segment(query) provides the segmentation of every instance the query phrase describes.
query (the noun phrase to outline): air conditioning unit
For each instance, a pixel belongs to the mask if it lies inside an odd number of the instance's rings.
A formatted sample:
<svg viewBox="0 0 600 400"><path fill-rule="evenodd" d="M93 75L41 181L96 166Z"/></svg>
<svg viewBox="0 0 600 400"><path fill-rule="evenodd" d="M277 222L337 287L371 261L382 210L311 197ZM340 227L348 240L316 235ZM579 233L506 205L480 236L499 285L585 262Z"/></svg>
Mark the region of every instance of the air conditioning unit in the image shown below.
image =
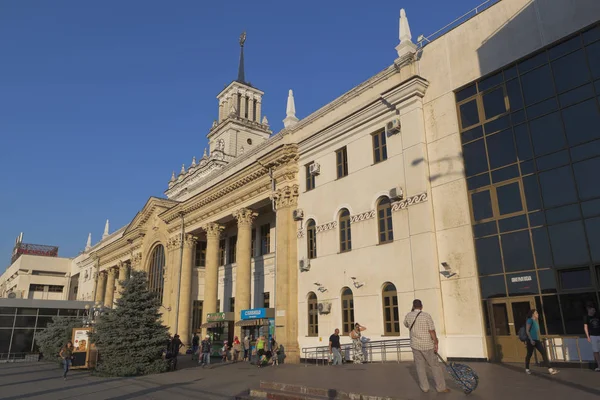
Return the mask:
<svg viewBox="0 0 600 400"><path fill-rule="evenodd" d="M299 261L299 268L301 272L305 272L310 270L310 260L309 260L305 258Z"/></svg>
<svg viewBox="0 0 600 400"><path fill-rule="evenodd" d="M7 297L13 299L21 299L22 297L22 293L20 292L10 292Z"/></svg>
<svg viewBox="0 0 600 400"><path fill-rule="evenodd" d="M388 137L400 132L401 132L401 123L399 118L396 118L386 123L385 128L385 133Z"/></svg>
<svg viewBox="0 0 600 400"><path fill-rule="evenodd" d="M304 217L304 213L302 209L297 209L293 211L293 217L294 221L299 221L303 219Z"/></svg>
<svg viewBox="0 0 600 400"><path fill-rule="evenodd" d="M330 313L332 304L329 302L321 302L323 303L318 303L318 310L319 314L328 314Z"/></svg>
<svg viewBox="0 0 600 400"><path fill-rule="evenodd" d="M391 200L396 201L402 200L404 196L403 195L403 190L401 187L397 186L389 191L389 196Z"/></svg>
<svg viewBox="0 0 600 400"><path fill-rule="evenodd" d="M315 176L320 174L320 165L317 163L312 163L309 167L309 173L311 176Z"/></svg>

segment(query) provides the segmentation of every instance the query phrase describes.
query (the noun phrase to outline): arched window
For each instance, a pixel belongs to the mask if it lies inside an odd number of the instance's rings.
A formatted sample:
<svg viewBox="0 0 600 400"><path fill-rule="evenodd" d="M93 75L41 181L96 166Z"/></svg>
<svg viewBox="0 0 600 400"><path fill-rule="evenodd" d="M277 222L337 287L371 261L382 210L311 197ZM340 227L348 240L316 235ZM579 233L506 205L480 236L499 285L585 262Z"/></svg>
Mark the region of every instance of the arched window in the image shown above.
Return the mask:
<svg viewBox="0 0 600 400"><path fill-rule="evenodd" d="M390 199L387 197L383 197L378 201L377 208L378 226L379 240L379 244L381 244L393 242L392 212Z"/></svg>
<svg viewBox="0 0 600 400"><path fill-rule="evenodd" d="M163 299L164 277L165 256L164 247L160 244L153 250L150 262L150 266L148 276L148 287L149 291L155 293L159 299L161 303Z"/></svg>
<svg viewBox="0 0 600 400"><path fill-rule="evenodd" d="M317 296L313 291L308 294L308 337L314 337L318 336L318 307Z"/></svg>
<svg viewBox="0 0 600 400"><path fill-rule="evenodd" d="M351 227L350 214L347 209L342 209L339 215L339 222L340 244L340 252L346 252L352 250L351 239Z"/></svg>
<svg viewBox="0 0 600 400"><path fill-rule="evenodd" d="M316 226L315 221L311 219L307 223L307 240L308 258L313 259L317 257L317 253L316 232Z"/></svg>
<svg viewBox="0 0 600 400"><path fill-rule="evenodd" d="M398 300L396 288L391 282L384 285L382 295L383 301L384 331L385 335L392 336L399 336L400 334Z"/></svg>
<svg viewBox="0 0 600 400"><path fill-rule="evenodd" d="M352 330L354 326L354 311L353 294L351 290L346 286L342 291L342 335L349 335Z"/></svg>

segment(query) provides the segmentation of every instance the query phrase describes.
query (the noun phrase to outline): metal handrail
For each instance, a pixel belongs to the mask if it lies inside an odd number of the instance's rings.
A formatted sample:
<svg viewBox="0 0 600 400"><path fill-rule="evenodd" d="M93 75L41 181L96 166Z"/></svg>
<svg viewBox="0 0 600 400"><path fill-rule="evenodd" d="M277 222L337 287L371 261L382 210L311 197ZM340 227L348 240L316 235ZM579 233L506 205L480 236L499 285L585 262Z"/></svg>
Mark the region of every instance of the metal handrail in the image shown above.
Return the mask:
<svg viewBox="0 0 600 400"><path fill-rule="evenodd" d="M541 338L543 339L545 345L547 354L549 358L550 362L557 361L561 362L578 363L582 365L587 362L592 360L583 360L583 359L579 342L582 338L581 336L570 336L550 337L546 336ZM569 352L568 345L565 341L569 339L574 339L577 354L577 358L568 357L572 359L567 360L567 355L572 356L573 354ZM559 348L562 356L559 355ZM561 343L558 343L559 339Z"/></svg>
<svg viewBox="0 0 600 400"><path fill-rule="evenodd" d="M0 353L0 363L28 362L35 362L39 361L39 353Z"/></svg>
<svg viewBox="0 0 600 400"><path fill-rule="evenodd" d="M395 361L400 362L402 352L411 351L410 344L410 339L400 339L373 341L367 341L363 343L363 351L367 356L366 362L374 362L374 355L379 355L379 361L383 363L388 361L388 355L393 354L397 355ZM302 348L303 362L306 366L309 361L314 360L316 365L322 364L326 366L329 362L329 346L317 346L313 347L306 347ZM343 344L339 347L343 357L347 354L353 354L353 344Z"/></svg>

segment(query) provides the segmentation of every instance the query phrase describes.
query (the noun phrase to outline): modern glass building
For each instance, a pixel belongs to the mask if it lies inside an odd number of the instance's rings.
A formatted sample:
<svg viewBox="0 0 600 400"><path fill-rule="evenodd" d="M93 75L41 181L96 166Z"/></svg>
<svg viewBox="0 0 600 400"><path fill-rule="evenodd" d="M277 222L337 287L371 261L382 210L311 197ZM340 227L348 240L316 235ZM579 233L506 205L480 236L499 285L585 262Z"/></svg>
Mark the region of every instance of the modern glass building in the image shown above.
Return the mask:
<svg viewBox="0 0 600 400"><path fill-rule="evenodd" d="M70 301L35 300L13 299L0 299L0 361L20 355L37 351L35 340L36 334L46 328L54 316L63 316L75 318L83 317L86 304L93 304L88 302Z"/></svg>
<svg viewBox="0 0 600 400"><path fill-rule="evenodd" d="M588 302L599 304L600 276L600 118L600 24L583 30L457 90L456 97L480 284L487 337L494 337L494 348L503 352L501 357L504 361L521 360L523 350L514 336L531 306L540 310L542 334L563 339L582 335L585 306Z"/></svg>

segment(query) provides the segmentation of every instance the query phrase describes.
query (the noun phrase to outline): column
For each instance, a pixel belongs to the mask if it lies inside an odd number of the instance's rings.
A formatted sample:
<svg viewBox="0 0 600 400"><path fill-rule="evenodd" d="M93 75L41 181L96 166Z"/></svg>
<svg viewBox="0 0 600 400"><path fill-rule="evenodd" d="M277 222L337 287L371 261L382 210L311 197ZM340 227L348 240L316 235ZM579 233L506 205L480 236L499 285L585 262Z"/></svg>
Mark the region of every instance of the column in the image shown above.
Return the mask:
<svg viewBox="0 0 600 400"><path fill-rule="evenodd" d="M298 340L298 282L297 241L295 223L293 219L293 210L297 207L298 185L289 185L277 190L273 196L276 202L276 250L277 254L276 269L277 279L275 291L276 303L276 340L284 346L286 355L286 363L298 363L300 359Z"/></svg>
<svg viewBox="0 0 600 400"><path fill-rule="evenodd" d="M246 94L239 93L240 99L240 110L239 115L241 118L245 118L246 108L246 98L247 100Z"/></svg>
<svg viewBox="0 0 600 400"><path fill-rule="evenodd" d="M108 268L107 271L108 278L107 282L106 291L104 302L105 307L112 308L113 305L115 286L116 270L113 268Z"/></svg>
<svg viewBox="0 0 600 400"><path fill-rule="evenodd" d="M181 340L184 345L191 345L190 329L191 321L191 307L192 285L193 257L193 251L196 239L193 235L187 234L184 236L183 247L183 255L180 282L179 313L177 332L180 336Z"/></svg>
<svg viewBox="0 0 600 400"><path fill-rule="evenodd" d="M256 108L256 114L255 118L256 122L261 123L261 99L257 99Z"/></svg>
<svg viewBox="0 0 600 400"><path fill-rule="evenodd" d="M224 119L223 114L224 107L224 103L221 101L219 104L219 108L218 121L220 122Z"/></svg>
<svg viewBox="0 0 600 400"><path fill-rule="evenodd" d="M243 208L233 213L238 222L238 229L236 251L236 276L235 305L235 320L241 319L241 310L250 309L251 305L251 255L252 225L254 220L258 214L248 209ZM235 327L234 334L241 337L241 327Z"/></svg>
<svg viewBox="0 0 600 400"><path fill-rule="evenodd" d="M216 312L218 293L218 266L219 240L224 227L216 223L209 223L203 228L206 232L207 240L205 276L204 288L203 321L207 323L207 314ZM202 335L206 335L206 330L204 330Z"/></svg>
<svg viewBox="0 0 600 400"><path fill-rule="evenodd" d="M124 287L121 283L127 279L127 271L128 265L125 263L121 261L120 260L117 264L118 272L118 277L116 285L116 292L114 296L114 301L116 305L116 301L120 298Z"/></svg>
<svg viewBox="0 0 600 400"><path fill-rule="evenodd" d="M254 116L254 96L249 96L248 105L248 120L253 121L255 121Z"/></svg>
<svg viewBox="0 0 600 400"><path fill-rule="evenodd" d="M103 303L105 292L106 287L107 275L105 271L101 271L103 272L99 272L98 279L96 294L95 302L98 303Z"/></svg>

